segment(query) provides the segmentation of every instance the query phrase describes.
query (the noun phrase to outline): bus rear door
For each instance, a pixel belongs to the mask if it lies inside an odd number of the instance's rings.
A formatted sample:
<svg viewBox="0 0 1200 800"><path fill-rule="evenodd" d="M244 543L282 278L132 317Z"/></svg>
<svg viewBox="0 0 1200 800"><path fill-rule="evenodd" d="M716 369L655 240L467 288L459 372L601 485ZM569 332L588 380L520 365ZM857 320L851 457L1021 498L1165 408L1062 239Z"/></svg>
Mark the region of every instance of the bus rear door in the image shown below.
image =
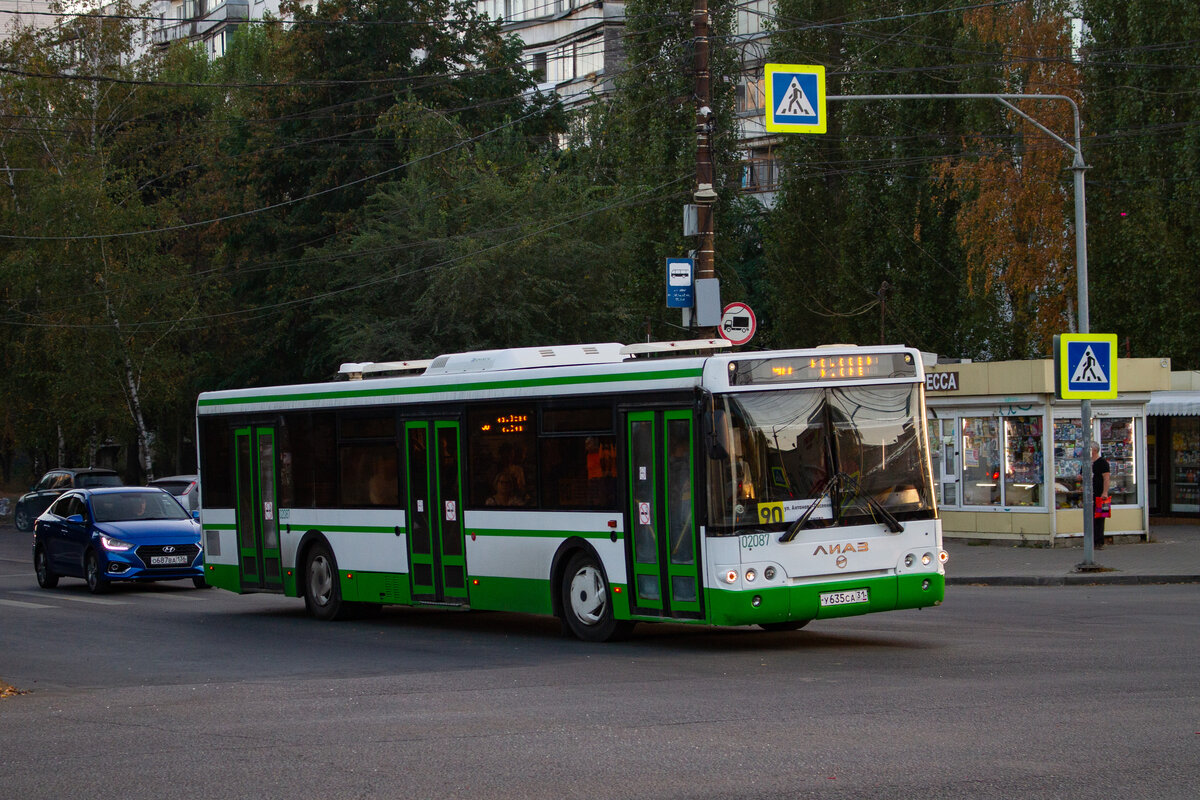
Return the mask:
<svg viewBox="0 0 1200 800"><path fill-rule="evenodd" d="M235 429L235 460L237 495L236 520L241 590L283 591L276 489L275 432L273 427L251 426Z"/></svg>
<svg viewBox="0 0 1200 800"><path fill-rule="evenodd" d="M695 523L693 416L690 410L631 411L627 416L627 426L630 491L630 536L627 555L632 568L631 595L633 612L640 615L694 618L702 616L697 527Z"/></svg>

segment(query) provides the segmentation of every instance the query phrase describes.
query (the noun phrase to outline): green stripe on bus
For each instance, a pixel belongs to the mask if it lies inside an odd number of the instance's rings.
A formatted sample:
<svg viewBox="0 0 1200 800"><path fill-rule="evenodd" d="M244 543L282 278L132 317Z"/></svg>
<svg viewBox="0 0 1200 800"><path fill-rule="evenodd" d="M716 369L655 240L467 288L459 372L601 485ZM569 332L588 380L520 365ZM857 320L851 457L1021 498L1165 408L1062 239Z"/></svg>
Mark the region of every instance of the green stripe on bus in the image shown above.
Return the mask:
<svg viewBox="0 0 1200 800"><path fill-rule="evenodd" d="M666 370L641 374L618 373L589 376L570 376L530 379L421 386L303 392L256 396L243 396L224 398L199 398L198 406L205 407L291 401L346 399L463 392L577 384L608 383L630 381L645 381L699 378L703 372L699 367L686 369Z"/></svg>
<svg viewBox="0 0 1200 800"><path fill-rule="evenodd" d="M291 524L295 528L311 529L323 532L354 533L371 533L395 535L397 526L386 527L374 526L331 525L316 523L284 523ZM405 533L405 527L399 527L400 533Z"/></svg>
<svg viewBox="0 0 1200 800"><path fill-rule="evenodd" d="M373 533L395 535L396 527L337 525L329 525L317 523L291 523L284 520L284 525L291 524L296 528L307 529L314 529L326 532ZM232 524L204 524L203 529L207 531L212 530L237 530L236 525ZM399 529L402 534L407 531L402 525Z"/></svg>
<svg viewBox="0 0 1200 800"><path fill-rule="evenodd" d="M468 527L467 533L480 536L497 537L517 537L563 539L574 537L597 539L610 539L614 532L610 530L602 531L574 531L552 530L504 529L481 529ZM618 538L623 534L617 532Z"/></svg>

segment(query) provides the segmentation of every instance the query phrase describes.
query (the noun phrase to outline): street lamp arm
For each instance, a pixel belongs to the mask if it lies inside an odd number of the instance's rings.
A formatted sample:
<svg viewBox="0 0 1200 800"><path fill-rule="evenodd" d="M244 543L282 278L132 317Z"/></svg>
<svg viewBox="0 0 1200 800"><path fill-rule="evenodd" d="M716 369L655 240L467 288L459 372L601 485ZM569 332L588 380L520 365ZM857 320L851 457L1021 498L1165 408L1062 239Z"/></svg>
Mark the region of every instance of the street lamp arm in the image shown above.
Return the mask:
<svg viewBox="0 0 1200 800"><path fill-rule="evenodd" d="M1033 124L1072 152L1076 158L1072 168L1083 167L1081 143L1081 118L1078 106L1074 99L1066 95L1046 94L967 93L963 94L947 93L943 94L928 94L851 95L831 95L826 97L826 101L853 100L915 100L928 99L961 100L965 99L992 100L999 102ZM1011 101L1023 99L1064 101L1070 104L1073 113L1074 131L1074 145L1047 128L1031 116L1015 106Z"/></svg>

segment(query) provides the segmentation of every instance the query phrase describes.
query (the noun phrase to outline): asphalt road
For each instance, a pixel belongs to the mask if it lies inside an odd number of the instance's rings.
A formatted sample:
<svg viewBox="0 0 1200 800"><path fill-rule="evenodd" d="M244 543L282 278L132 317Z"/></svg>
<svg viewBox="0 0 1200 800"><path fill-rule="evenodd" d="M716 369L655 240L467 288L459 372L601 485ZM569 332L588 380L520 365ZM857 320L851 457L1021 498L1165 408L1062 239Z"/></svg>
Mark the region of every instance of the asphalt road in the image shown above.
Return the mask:
<svg viewBox="0 0 1200 800"><path fill-rule="evenodd" d="M109 596L92 597L78 580L65 579L53 592L37 589L30 562L29 536L0 528L0 679L25 693L0 700L0 800L78 796L136 798L746 798L852 797L857 798L1194 798L1200 794L1200 594L1196 586L951 587L943 607L819 623L788 634L669 625L640 626L628 643L590 645L561 637L555 620L517 615L390 609L375 620L327 624L307 619L300 600L192 589L189 583L120 587Z"/></svg>

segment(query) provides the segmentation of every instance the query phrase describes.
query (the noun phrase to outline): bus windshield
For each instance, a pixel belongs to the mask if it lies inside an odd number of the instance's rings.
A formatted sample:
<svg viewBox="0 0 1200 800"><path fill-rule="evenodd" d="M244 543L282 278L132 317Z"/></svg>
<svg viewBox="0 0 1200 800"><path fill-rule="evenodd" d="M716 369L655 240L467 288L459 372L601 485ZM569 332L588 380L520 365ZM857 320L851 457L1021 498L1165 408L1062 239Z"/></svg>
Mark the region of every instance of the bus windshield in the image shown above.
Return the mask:
<svg viewBox="0 0 1200 800"><path fill-rule="evenodd" d="M815 503L819 503L804 526L865 524L884 516L891 521L934 517L934 513L918 385L908 384L739 393L714 396L708 474L709 524L714 534L730 533L749 528L785 531Z"/></svg>

